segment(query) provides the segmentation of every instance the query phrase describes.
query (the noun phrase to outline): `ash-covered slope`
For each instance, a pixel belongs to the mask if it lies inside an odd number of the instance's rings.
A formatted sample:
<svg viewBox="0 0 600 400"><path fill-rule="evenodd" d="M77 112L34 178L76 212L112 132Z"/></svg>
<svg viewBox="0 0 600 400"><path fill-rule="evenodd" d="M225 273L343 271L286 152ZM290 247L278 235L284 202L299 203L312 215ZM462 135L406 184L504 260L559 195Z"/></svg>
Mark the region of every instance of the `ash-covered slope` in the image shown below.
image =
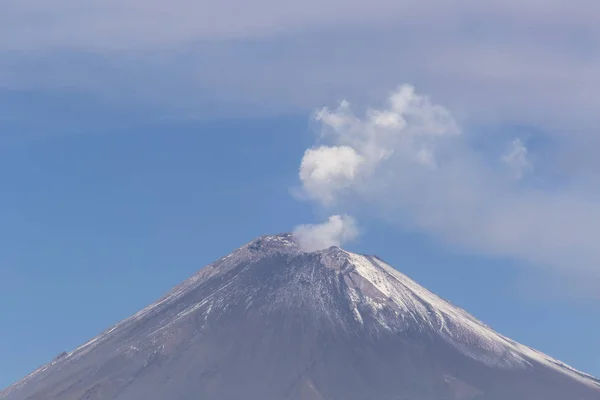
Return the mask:
<svg viewBox="0 0 600 400"><path fill-rule="evenodd" d="M434 295L376 257L357 255L335 247L314 253L301 252L288 234L259 238L205 268L157 302L118 324L70 353L66 353L0 393L0 400L254 400L455 400L460 399L499 400L600 400L600 382L551 358L500 335L467 313Z"/></svg>

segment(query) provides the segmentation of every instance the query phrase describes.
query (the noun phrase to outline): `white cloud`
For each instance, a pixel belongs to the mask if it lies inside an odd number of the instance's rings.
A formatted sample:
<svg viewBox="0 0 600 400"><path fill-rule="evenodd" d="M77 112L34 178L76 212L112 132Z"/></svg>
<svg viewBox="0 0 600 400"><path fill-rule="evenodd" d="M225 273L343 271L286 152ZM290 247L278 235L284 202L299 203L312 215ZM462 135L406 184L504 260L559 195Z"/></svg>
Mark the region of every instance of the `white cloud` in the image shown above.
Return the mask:
<svg viewBox="0 0 600 400"><path fill-rule="evenodd" d="M338 246L356 239L359 233L355 220L351 217L344 215L335 215L330 217L327 221L321 224L315 224L301 225L295 228L293 233L300 247L303 251L310 252L321 250L334 246Z"/></svg>
<svg viewBox="0 0 600 400"><path fill-rule="evenodd" d="M366 216L382 217L388 221L426 232L450 244L486 254L506 256L531 264L579 274L600 275L600 247L596 244L600 233L600 201L593 187L555 181L539 172L533 173L528 150L519 138L509 143L509 151L484 151L473 145L474 133L460 133L450 113L444 108L430 102L426 97L415 94L411 87L404 86L391 95L388 107L381 109L369 109L362 118L351 113L347 101L336 111L318 112L322 137L332 146L349 146L364 159L353 179L345 179L343 191L333 190L327 194L337 201L335 212L351 206ZM506 165L520 178L527 170L537 182L544 181L544 185L532 185L530 180L519 181L506 174ZM313 190L312 177L302 176L303 189L309 192ZM497 163L498 158L507 165Z"/></svg>

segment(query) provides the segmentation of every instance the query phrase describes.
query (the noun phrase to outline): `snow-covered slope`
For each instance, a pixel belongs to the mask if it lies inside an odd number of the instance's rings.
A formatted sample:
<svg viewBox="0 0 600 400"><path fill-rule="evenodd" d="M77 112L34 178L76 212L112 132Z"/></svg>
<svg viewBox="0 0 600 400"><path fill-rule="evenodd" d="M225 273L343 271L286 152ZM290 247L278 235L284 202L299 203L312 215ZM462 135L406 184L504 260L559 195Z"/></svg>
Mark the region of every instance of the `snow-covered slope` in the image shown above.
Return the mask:
<svg viewBox="0 0 600 400"><path fill-rule="evenodd" d="M373 314L381 316L377 319L385 329L400 331L406 326L405 319L410 318L414 324L424 331L436 331L441 337L466 355L493 367L515 369L531 367L533 361L558 369L587 384L597 384L589 381L592 377L552 358L499 334L464 310L455 306L432 293L376 257L353 254L342 250L342 257L347 259L352 270L349 274L348 291L352 293L353 305L366 302L372 309ZM367 296L360 283L356 289L352 283L362 280L374 286L378 292ZM386 307L392 308L397 318L387 319L385 314L380 311ZM357 318L361 319L360 312L356 311Z"/></svg>
<svg viewBox="0 0 600 400"><path fill-rule="evenodd" d="M83 399L93 400L182 399L389 399L436 400L451 399L600 400L600 383L593 378L543 354L500 335L465 311L436 296L375 256L358 255L336 247L313 253L302 253L289 233L258 238L203 269L156 302L72 351L61 356L0 393L0 398L10 400L56 399L60 400Z"/></svg>

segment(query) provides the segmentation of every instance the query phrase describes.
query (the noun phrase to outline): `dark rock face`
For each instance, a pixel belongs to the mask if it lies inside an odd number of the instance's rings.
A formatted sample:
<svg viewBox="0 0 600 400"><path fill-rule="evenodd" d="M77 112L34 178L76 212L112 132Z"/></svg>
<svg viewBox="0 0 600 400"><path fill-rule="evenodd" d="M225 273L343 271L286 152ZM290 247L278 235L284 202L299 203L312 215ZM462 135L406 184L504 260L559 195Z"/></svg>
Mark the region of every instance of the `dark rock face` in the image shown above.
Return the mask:
<svg viewBox="0 0 600 400"><path fill-rule="evenodd" d="M113 327L79 348L61 356L0 393L2 400L400 400L600 400L600 383L593 378L498 334L462 310L437 297L375 257L361 256L336 248L313 253L301 253L289 235L262 237L203 269L157 302Z"/></svg>

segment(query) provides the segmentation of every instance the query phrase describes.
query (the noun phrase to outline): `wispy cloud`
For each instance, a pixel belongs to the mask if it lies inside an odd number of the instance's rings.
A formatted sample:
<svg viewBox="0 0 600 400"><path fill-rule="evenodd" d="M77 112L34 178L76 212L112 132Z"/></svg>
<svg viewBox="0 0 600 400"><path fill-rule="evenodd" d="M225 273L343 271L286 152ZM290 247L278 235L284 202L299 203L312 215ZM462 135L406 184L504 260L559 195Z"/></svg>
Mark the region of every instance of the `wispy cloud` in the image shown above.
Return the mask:
<svg viewBox="0 0 600 400"><path fill-rule="evenodd" d="M337 97L349 96L359 103L375 98L400 79L412 82L453 109L457 119L471 123L504 122L533 125L577 135L598 123L598 100L592 88L600 85L600 3L591 0L561 1L488 1L462 0L446 4L438 1L397 1L343 2L339 0L278 2L271 0L190 1L92 0L83 7L76 0L59 0L48 3L19 0L5 0L0 15L0 88L60 90L66 87L122 101L145 102L203 115L217 107L230 114L302 112Z"/></svg>
<svg viewBox="0 0 600 400"><path fill-rule="evenodd" d="M593 25L598 19L599 4L592 0L577 0L572 2L532 0L525 3L517 0L492 0L484 3L474 0L459 0L448 4L433 0L403 0L397 1L377 0L349 2L340 0L292 0L284 2L273 0L256 0L252 2L241 0L208 1L176 0L168 2L153 0L89 0L83 5L76 0L56 0L50 3L26 0L4 0L0 23L0 48L25 49L40 49L74 47L86 49L95 48L114 49L164 46L169 47L177 43L219 38L261 37L328 27L359 26L387 23L415 27L429 22L428 29L478 30L493 21L505 31L510 28L540 25L546 27Z"/></svg>
<svg viewBox="0 0 600 400"><path fill-rule="evenodd" d="M367 109L363 114L354 114L346 100L335 110L324 108L316 113L321 138L317 147L307 151L300 167L300 178L307 195L336 214L350 206L360 210L361 216L382 217L402 226L426 232L450 244L485 254L506 256L531 264L577 275L600 276L600 249L595 240L600 234L600 201L593 187L575 184L578 176L571 176L572 184L559 186L547 179L544 185L536 184L543 176L533 173L530 151L520 139L514 139L493 151L482 151L473 146L472 136L462 132L448 110L414 91L412 86L404 85L390 95L384 107ZM352 159L361 161L351 165L351 173L338 173L349 169L347 159L341 154L352 154ZM318 176L305 172L307 168L322 171ZM315 150L323 157L312 157ZM329 186L321 185L324 180L331 182Z"/></svg>

